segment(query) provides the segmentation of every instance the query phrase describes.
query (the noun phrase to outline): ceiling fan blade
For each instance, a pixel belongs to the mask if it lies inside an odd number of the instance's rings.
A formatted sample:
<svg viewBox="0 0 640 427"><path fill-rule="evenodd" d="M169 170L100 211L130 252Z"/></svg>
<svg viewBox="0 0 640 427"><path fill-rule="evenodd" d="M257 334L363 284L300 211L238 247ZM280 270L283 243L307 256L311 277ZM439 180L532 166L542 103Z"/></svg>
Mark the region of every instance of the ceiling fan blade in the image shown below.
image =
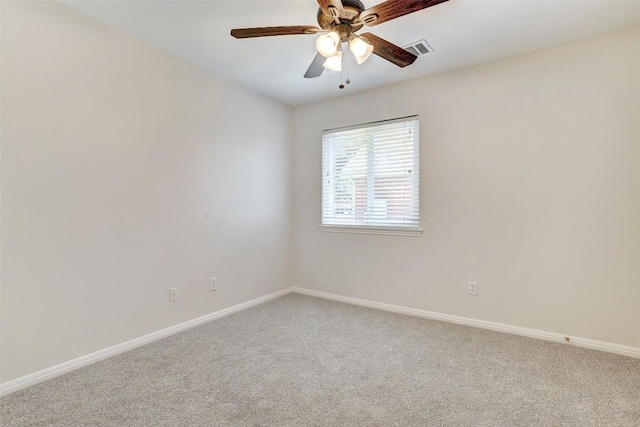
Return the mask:
<svg viewBox="0 0 640 427"><path fill-rule="evenodd" d="M401 67L405 67L412 64L416 60L417 56L400 47L393 44L371 33L364 33L359 36L374 47L373 53Z"/></svg>
<svg viewBox="0 0 640 427"><path fill-rule="evenodd" d="M319 5L321 9L325 14L334 18L338 24L340 23L339 19L343 12L343 5L341 0L317 0Z"/></svg>
<svg viewBox="0 0 640 427"><path fill-rule="evenodd" d="M323 65L326 59L324 56L318 53L313 60L306 72L303 78L315 78L320 76L323 72L325 68Z"/></svg>
<svg viewBox="0 0 640 427"><path fill-rule="evenodd" d="M250 28L232 29L230 34L234 37L239 39L246 38L287 35L308 34L315 34L322 30L314 26L273 26L271 27L262 27Z"/></svg>
<svg viewBox="0 0 640 427"><path fill-rule="evenodd" d="M421 10L447 1L449 0L387 0L362 12L360 15L360 19L368 26L372 26Z"/></svg>

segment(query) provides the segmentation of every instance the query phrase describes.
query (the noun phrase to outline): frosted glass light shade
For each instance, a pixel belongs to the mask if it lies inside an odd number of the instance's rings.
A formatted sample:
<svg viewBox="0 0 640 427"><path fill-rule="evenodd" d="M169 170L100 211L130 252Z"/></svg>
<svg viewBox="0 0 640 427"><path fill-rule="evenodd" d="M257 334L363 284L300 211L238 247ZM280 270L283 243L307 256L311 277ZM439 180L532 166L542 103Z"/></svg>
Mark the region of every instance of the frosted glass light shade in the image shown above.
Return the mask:
<svg viewBox="0 0 640 427"><path fill-rule="evenodd" d="M340 37L337 32L333 31L326 34L320 36L317 40L316 45L318 52L322 55L326 57L330 57L334 55L337 51L340 43Z"/></svg>
<svg viewBox="0 0 640 427"><path fill-rule="evenodd" d="M342 51L338 50L334 55L326 59L326 60L323 65L325 68L336 71L342 71Z"/></svg>
<svg viewBox="0 0 640 427"><path fill-rule="evenodd" d="M355 37L349 42L349 48L355 57L358 64L362 64L364 62L369 58L373 51L373 46L365 42L361 38Z"/></svg>

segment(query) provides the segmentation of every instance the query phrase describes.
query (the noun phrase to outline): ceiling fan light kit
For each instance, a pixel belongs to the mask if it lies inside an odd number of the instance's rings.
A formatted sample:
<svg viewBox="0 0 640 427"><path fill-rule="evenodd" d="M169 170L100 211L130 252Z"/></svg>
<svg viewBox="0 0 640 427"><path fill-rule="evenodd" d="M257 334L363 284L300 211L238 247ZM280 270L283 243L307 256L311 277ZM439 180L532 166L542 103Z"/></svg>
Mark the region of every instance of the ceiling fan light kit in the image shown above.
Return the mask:
<svg viewBox="0 0 640 427"><path fill-rule="evenodd" d="M361 0L317 0L319 7L317 18L319 27L309 26L288 26L233 29L230 34L236 38L248 38L285 35L326 33L319 36L316 42L316 47L319 52L305 74L305 78L319 77L325 68L337 71L342 71L342 43L347 43L358 64L364 63L372 53L400 67L405 67L412 64L418 56L406 50L370 33L355 35L364 26L374 26L390 20L440 4L449 0L387 0L366 10Z"/></svg>

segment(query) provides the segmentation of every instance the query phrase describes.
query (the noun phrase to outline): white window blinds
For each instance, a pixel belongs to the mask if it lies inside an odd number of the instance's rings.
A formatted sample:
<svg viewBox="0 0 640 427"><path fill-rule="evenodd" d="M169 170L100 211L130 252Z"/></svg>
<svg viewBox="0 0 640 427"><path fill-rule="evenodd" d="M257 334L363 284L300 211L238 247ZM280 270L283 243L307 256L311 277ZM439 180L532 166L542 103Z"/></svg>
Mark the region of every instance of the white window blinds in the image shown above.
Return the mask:
<svg viewBox="0 0 640 427"><path fill-rule="evenodd" d="M419 125L418 116L405 118L345 128L323 131L322 144L322 226L331 226L415 229L419 229Z"/></svg>

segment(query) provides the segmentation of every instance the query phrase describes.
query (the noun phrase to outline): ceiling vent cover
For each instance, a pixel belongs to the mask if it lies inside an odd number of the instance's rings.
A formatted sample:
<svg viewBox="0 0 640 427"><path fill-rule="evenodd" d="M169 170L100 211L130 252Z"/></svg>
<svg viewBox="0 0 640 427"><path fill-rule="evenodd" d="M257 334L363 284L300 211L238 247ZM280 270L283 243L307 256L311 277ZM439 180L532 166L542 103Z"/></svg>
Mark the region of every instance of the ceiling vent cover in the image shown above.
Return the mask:
<svg viewBox="0 0 640 427"><path fill-rule="evenodd" d="M404 49L417 56L420 56L434 51L433 50L432 47L423 39L416 42L411 43L403 47Z"/></svg>

